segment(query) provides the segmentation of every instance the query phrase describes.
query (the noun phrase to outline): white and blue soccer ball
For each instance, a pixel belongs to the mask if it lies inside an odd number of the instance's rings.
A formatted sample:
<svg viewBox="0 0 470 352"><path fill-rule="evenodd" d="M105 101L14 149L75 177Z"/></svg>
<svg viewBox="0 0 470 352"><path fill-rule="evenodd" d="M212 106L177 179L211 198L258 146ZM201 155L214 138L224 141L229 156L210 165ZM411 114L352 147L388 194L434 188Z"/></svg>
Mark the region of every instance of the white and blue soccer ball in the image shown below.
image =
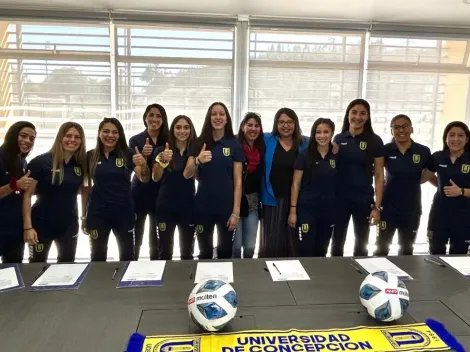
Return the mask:
<svg viewBox="0 0 470 352"><path fill-rule="evenodd" d="M379 271L370 274L365 278L360 287L359 293L361 304L366 308L368 313L374 318L380 321L389 322L399 319L407 311L409 304L409 293L404 283L395 275L391 273L383 271Z"/></svg>
<svg viewBox="0 0 470 352"><path fill-rule="evenodd" d="M221 280L206 280L196 285L191 292L188 299L188 310L190 317L194 323L204 330L212 332L218 331L226 326L236 315L238 303L236 293L232 286L228 283Z"/></svg>

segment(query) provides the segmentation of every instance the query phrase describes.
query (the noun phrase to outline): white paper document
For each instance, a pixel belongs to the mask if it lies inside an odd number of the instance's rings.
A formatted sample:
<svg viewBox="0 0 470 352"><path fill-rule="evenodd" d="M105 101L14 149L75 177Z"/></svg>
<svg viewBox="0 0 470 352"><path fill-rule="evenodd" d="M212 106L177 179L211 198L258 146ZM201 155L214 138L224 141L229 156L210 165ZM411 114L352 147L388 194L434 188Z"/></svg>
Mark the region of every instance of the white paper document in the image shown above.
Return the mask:
<svg viewBox="0 0 470 352"><path fill-rule="evenodd" d="M393 274L402 279L412 279L412 277L406 272L401 269L389 260L386 258L369 258L365 259L355 259L356 262L369 273L380 271L385 271Z"/></svg>
<svg viewBox="0 0 470 352"><path fill-rule="evenodd" d="M130 262L121 280L122 281L158 281L162 280L163 275L166 263L163 259L162 261L140 261L134 261Z"/></svg>
<svg viewBox="0 0 470 352"><path fill-rule="evenodd" d="M212 279L216 279L224 281L228 283L233 283L233 262L198 262L194 283L199 283L205 280Z"/></svg>
<svg viewBox="0 0 470 352"><path fill-rule="evenodd" d="M456 270L465 276L470 277L470 257L439 257L441 260L445 262L451 266Z"/></svg>
<svg viewBox="0 0 470 352"><path fill-rule="evenodd" d="M310 280L310 278L299 260L281 260L277 261L266 261L266 264L273 280L274 281L289 281L306 280Z"/></svg>
<svg viewBox="0 0 470 352"><path fill-rule="evenodd" d="M51 264L49 268L32 284L32 287L62 286L72 286L75 284L86 269L89 264Z"/></svg>
<svg viewBox="0 0 470 352"><path fill-rule="evenodd" d="M0 272L0 291L6 290L20 286L16 272L15 267L8 267L10 268L1 269Z"/></svg>

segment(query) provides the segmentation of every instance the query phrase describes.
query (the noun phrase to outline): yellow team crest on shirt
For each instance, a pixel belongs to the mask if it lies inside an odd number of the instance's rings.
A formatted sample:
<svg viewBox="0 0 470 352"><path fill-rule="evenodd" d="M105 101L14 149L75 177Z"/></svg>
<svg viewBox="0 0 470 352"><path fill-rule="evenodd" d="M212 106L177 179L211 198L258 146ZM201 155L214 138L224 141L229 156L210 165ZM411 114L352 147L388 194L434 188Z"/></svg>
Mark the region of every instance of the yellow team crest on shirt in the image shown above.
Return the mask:
<svg viewBox="0 0 470 352"><path fill-rule="evenodd" d="M223 155L226 156L230 156L230 148L223 148Z"/></svg>
<svg viewBox="0 0 470 352"><path fill-rule="evenodd" d="M116 158L116 166L120 168L123 167L124 163L124 159L122 158Z"/></svg>
<svg viewBox="0 0 470 352"><path fill-rule="evenodd" d="M420 162L420 155L418 154L413 154L413 162L416 164Z"/></svg>
<svg viewBox="0 0 470 352"><path fill-rule="evenodd" d="M466 164L463 164L461 169L462 171L462 173L469 173L470 171L470 165Z"/></svg>
<svg viewBox="0 0 470 352"><path fill-rule="evenodd" d="M196 225L196 232L200 234L203 232L203 225Z"/></svg>
<svg viewBox="0 0 470 352"><path fill-rule="evenodd" d="M302 232L305 233L309 231L309 224L302 224L301 227Z"/></svg>
<svg viewBox="0 0 470 352"><path fill-rule="evenodd" d="M40 243L39 243L35 245L35 251L39 253L42 252L43 252L44 248L44 244Z"/></svg>
<svg viewBox="0 0 470 352"><path fill-rule="evenodd" d="M336 161L334 159L330 159L329 161L330 165L332 168L336 168Z"/></svg>
<svg viewBox="0 0 470 352"><path fill-rule="evenodd" d="M92 240L96 240L98 237L98 231L96 230L90 230L89 232L89 236Z"/></svg>
<svg viewBox="0 0 470 352"><path fill-rule="evenodd" d="M367 142L365 141L361 141L359 146L361 150L365 150L367 147Z"/></svg>
<svg viewBox="0 0 470 352"><path fill-rule="evenodd" d="M77 176L82 176L82 171L81 167L74 167L74 171Z"/></svg>
<svg viewBox="0 0 470 352"><path fill-rule="evenodd" d="M166 223L159 223L159 230L161 231L165 231L166 229Z"/></svg>
<svg viewBox="0 0 470 352"><path fill-rule="evenodd" d="M385 230L387 226L386 221L380 221L379 226L381 230Z"/></svg>

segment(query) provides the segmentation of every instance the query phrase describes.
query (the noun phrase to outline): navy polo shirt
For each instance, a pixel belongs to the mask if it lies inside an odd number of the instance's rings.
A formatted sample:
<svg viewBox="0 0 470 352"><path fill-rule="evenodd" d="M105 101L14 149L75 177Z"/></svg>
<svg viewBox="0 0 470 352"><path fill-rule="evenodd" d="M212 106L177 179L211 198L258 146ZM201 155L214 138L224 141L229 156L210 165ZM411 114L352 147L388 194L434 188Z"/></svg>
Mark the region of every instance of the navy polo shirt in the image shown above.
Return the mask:
<svg viewBox="0 0 470 352"><path fill-rule="evenodd" d="M155 204L155 199L159 191L160 183L150 182L143 184L135 174L132 179L132 193L135 203L136 211L145 210L153 211ZM156 144L153 141L152 137L149 135L147 130L144 131L130 138L129 143L130 148L135 151L136 145L141 153L145 145L147 137L154 152L157 147L164 146L166 142L159 138ZM151 154L147 159L147 164L151 170L153 159Z"/></svg>
<svg viewBox="0 0 470 352"><path fill-rule="evenodd" d="M216 215L229 216L233 210L234 194L233 162L244 162L245 158L243 148L236 138L224 136L222 139L214 142L211 149L213 159L209 162L201 165L198 170L198 187L195 199L195 208L197 213ZM191 154L196 157L200 152L200 148Z"/></svg>
<svg viewBox="0 0 470 352"><path fill-rule="evenodd" d="M119 157L116 149L109 153L108 160L102 152L93 176L93 185L88 210L88 212L113 212L117 210L124 210L133 209L133 204L131 192L131 177L134 167L132 158L136 151L129 148ZM90 165L90 161L93 151L88 151L87 154L88 165Z"/></svg>
<svg viewBox="0 0 470 352"><path fill-rule="evenodd" d="M185 150L182 155L177 148L173 152L173 163L168 166L164 171L159 183L160 187L156 201L156 214L164 218L178 216L174 221L180 221L183 223L192 223L193 219L195 184L194 177L187 179L182 175L185 168L189 155L188 150ZM165 147L159 147L154 152L153 158L154 162L157 155L165 149Z"/></svg>
<svg viewBox="0 0 470 352"><path fill-rule="evenodd" d="M30 162L29 167L33 179L37 181L36 192L37 198L35 203L32 207L32 217L36 219L45 219L56 222L67 222L78 216L77 197L80 187L83 183L83 176L82 169L73 157L64 165L63 176L63 180L60 184L60 169L53 170L53 158L52 153L46 153L36 157ZM52 174L55 173L54 183L52 184Z"/></svg>
<svg viewBox="0 0 470 352"><path fill-rule="evenodd" d="M17 229L22 229L22 204L23 198L22 193L18 194L12 192L7 196L0 200L0 218L1 216L0 234L17 234ZM0 150L0 187L10 184L10 174L6 171L4 163L3 154ZM26 171L27 165L25 159L21 157L21 160L23 175Z"/></svg>
<svg viewBox="0 0 470 352"><path fill-rule="evenodd" d="M382 138L374 134L366 135L363 133L354 137L347 131L335 136L334 141L339 145L338 172L338 196L361 197L373 197L374 191L372 186L374 170L373 168L374 158L383 157L384 155Z"/></svg>
<svg viewBox="0 0 470 352"><path fill-rule="evenodd" d="M337 160L338 156L329 151L323 159L320 154L321 153L316 152L316 160L315 165L309 165L309 150L307 149L300 152L295 162L294 167L295 170L302 170L303 174L299 193L298 206L302 208L306 208L316 206L322 207L326 204L330 204L334 202L335 196L335 190L337 170Z"/></svg>
<svg viewBox="0 0 470 352"><path fill-rule="evenodd" d="M452 197L447 197L444 192L444 186L451 186L450 181L451 179L459 188L470 188L470 153L466 152L456 159L455 163L451 163L450 154L448 150L433 152L428 168L431 171L437 173L438 184L437 197L436 199L439 212L454 215L461 215L469 224L470 220L470 198L462 196Z"/></svg>
<svg viewBox="0 0 470 352"><path fill-rule="evenodd" d="M395 142L384 145L384 153L386 177L383 198L383 203L384 211L391 212L398 214L407 214L412 213L417 215L421 215L421 178L423 170L427 167L430 159L431 153L429 148L421 144L413 142L403 155L400 151Z"/></svg>

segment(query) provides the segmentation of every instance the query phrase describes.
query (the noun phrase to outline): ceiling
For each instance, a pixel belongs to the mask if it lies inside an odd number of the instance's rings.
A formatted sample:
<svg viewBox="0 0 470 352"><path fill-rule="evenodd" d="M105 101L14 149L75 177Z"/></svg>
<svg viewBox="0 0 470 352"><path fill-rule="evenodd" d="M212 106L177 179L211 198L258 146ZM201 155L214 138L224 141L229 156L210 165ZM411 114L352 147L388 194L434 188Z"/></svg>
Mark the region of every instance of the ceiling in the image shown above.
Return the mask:
<svg viewBox="0 0 470 352"><path fill-rule="evenodd" d="M255 15L283 17L297 17L321 19L329 19L352 20L386 22L451 26L470 26L470 4L463 3L470 0L197 0L140 0L136 1L128 0L81 0L76 2L68 0L0 0L0 8L24 8L35 9L56 8L62 10L74 9L79 10L166 11L176 12Z"/></svg>

